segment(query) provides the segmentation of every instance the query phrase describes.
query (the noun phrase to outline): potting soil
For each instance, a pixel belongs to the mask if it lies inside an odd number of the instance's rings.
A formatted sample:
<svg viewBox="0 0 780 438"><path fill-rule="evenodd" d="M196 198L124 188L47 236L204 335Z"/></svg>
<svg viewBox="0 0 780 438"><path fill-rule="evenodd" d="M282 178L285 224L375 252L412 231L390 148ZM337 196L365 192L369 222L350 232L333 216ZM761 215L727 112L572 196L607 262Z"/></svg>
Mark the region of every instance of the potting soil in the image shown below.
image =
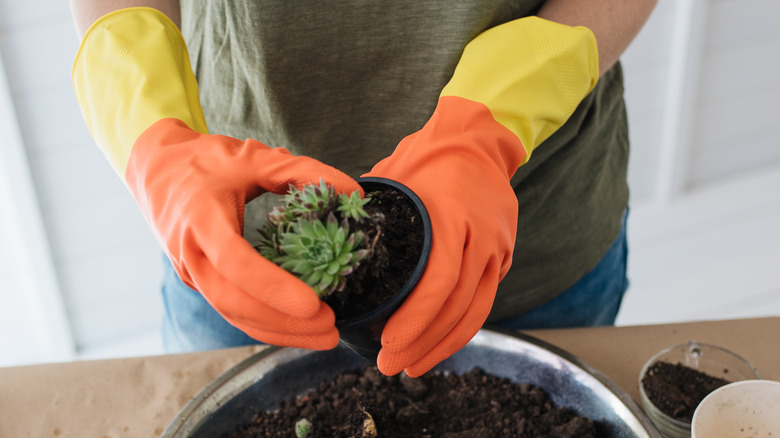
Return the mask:
<svg viewBox="0 0 780 438"><path fill-rule="evenodd" d="M333 309L338 319L347 319L367 313L380 305L400 291L411 276L418 262L423 247L424 231L422 220L413 203L393 188L386 191L377 191L369 193L373 200L364 207L370 218L353 225L354 230L362 231L370 249L369 255L347 278L346 288L335 292L325 298L325 302Z"/></svg>
<svg viewBox="0 0 780 438"><path fill-rule="evenodd" d="M254 420L222 438L295 437L295 423L305 418L313 425L307 438L369 437L409 438L566 437L590 438L599 436L596 423L567 409L554 406L546 392L534 385L512 383L509 379L492 376L476 369L462 375L435 371L414 379L402 374L390 377L383 375L373 365L362 370L342 373L333 381L323 382L313 391L303 396L289 397L276 412L259 412ZM366 421L370 415L376 430L376 435L365 433Z"/></svg>
<svg viewBox="0 0 780 438"><path fill-rule="evenodd" d="M648 399L662 412L668 416L684 422L691 422L695 410L698 405L709 393L722 386L729 383L729 381L709 375L678 363L675 364L659 361L649 367L641 382Z"/></svg>

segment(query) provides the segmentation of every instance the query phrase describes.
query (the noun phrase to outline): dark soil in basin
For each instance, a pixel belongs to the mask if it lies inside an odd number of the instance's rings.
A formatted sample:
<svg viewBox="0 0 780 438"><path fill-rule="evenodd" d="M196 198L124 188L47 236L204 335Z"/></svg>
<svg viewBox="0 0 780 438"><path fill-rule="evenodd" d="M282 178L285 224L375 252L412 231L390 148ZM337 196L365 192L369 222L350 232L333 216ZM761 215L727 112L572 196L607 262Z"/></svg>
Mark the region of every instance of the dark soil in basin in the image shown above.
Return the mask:
<svg viewBox="0 0 780 438"><path fill-rule="evenodd" d="M327 438L376 436L386 438L578 437L577 438L599 437L595 423L566 409L554 406L549 397L541 388L528 384L515 384L505 378L493 377L477 369L461 375L433 371L413 380L404 374L390 377L382 375L373 365L361 370L343 373L331 382L323 382L313 391L303 396L293 397L284 402L278 411L258 414L253 421L222 438L278 437L295 438L295 425L302 417L312 422L312 430L307 438ZM369 414L378 433L374 435L362 434Z"/></svg>

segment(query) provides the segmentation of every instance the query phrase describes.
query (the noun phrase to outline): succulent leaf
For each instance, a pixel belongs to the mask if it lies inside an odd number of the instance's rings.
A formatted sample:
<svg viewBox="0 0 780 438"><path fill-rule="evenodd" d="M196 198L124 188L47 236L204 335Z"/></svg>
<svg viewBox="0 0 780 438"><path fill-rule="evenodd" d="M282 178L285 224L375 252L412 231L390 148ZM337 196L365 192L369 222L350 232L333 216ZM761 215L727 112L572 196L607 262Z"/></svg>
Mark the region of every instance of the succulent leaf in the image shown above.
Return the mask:
<svg viewBox="0 0 780 438"><path fill-rule="evenodd" d="M355 191L348 195L346 194L339 194L338 199L339 205L337 209L343 217L353 219L358 221L370 217L364 209L365 205L370 201L370 197L361 198L359 192Z"/></svg>

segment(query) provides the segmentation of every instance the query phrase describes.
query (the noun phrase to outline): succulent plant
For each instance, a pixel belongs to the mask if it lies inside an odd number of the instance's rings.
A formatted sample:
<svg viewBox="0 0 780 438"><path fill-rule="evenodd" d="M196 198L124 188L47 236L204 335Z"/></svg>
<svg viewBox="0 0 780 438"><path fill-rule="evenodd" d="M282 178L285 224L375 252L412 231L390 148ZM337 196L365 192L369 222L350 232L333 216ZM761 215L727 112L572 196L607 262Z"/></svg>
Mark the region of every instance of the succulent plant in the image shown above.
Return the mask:
<svg viewBox="0 0 780 438"><path fill-rule="evenodd" d="M364 206L372 199L369 197L361 198L359 192L355 191L349 195L345 194L339 194L339 204L336 210L344 217L353 219L357 221L360 221L369 217L364 208Z"/></svg>
<svg viewBox="0 0 780 438"><path fill-rule="evenodd" d="M299 218L305 218L309 219L326 217L328 212L333 211L336 207L339 198L336 196L335 191L332 187L328 187L324 181L320 181L319 185L308 184L303 186L300 190L293 185L290 185L288 194L283 196L281 205L274 208L268 215L268 219L271 224L278 225L285 225L295 221Z"/></svg>
<svg viewBox="0 0 780 438"><path fill-rule="evenodd" d="M361 198L359 192L336 195L335 190L321 181L319 185L305 185L300 190L291 185L288 194L283 197L281 205L274 208L268 215L268 222L260 231L260 242L256 247L260 254L298 277L312 287L319 296L323 298L335 291L344 290L346 277L354 271L369 252L366 246L364 232L351 230L351 226L369 217L364 208L371 198Z"/></svg>

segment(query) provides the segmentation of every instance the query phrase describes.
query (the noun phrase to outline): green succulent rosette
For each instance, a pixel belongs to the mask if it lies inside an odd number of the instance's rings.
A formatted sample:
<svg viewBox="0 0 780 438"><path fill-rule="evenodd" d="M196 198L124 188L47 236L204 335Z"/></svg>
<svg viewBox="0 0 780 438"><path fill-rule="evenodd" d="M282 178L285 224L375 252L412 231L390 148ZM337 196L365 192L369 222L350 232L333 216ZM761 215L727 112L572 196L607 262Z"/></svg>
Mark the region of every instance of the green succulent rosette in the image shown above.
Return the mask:
<svg viewBox="0 0 780 438"><path fill-rule="evenodd" d="M363 207L370 201L369 197L361 198L359 192L337 195L334 189L321 181L319 185L305 185L300 190L291 186L288 194L283 197L281 205L274 208L268 215L268 222L260 231L260 242L256 247L260 254L303 280L322 298L336 291L344 290L346 277L356 269L369 252L365 244L364 232L350 230L352 224L357 223L369 217Z"/></svg>

